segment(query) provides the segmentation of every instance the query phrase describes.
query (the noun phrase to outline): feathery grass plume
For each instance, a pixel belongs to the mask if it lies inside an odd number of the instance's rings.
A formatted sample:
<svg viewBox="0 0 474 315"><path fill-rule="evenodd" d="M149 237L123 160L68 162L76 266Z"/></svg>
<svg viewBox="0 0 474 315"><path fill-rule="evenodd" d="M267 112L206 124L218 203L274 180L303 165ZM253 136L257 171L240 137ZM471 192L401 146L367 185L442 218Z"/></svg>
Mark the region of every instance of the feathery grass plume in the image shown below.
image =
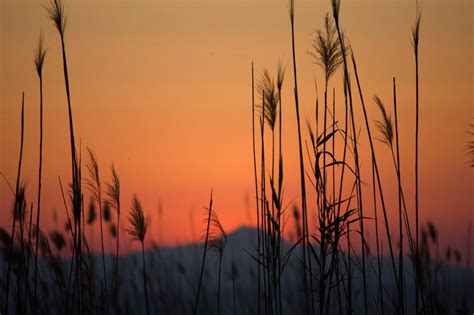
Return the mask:
<svg viewBox="0 0 474 315"><path fill-rule="evenodd" d="M416 3L416 11L415 22L411 29L412 31L412 43L415 54L418 54L418 49L420 37L421 14L422 13L421 6L421 5L417 0Z"/></svg>
<svg viewBox="0 0 474 315"><path fill-rule="evenodd" d="M264 116L265 120L270 127L273 132L276 123L277 115L277 110L279 99L278 91L276 88L275 82L266 68L261 75L261 79L257 85L257 89L261 97L262 97L263 103L261 106ZM265 110L262 109L265 108Z"/></svg>
<svg viewBox="0 0 474 315"><path fill-rule="evenodd" d="M380 98L376 95L372 98L377 105L382 115L382 120L375 120L376 127L382 135L381 141L386 144L391 148L393 143L394 134L394 130L392 121L391 117L387 112L384 104Z"/></svg>
<svg viewBox="0 0 474 315"><path fill-rule="evenodd" d="M222 254L225 248L227 240L227 235L215 211L213 209L211 212L211 220L209 233L208 246L210 250L216 250L220 254ZM202 237L205 238L205 235Z"/></svg>
<svg viewBox="0 0 474 315"><path fill-rule="evenodd" d="M48 16L51 21L53 21L54 26L61 36L63 36L65 31L66 25L66 17L64 8L64 4L62 0L49 0L49 3L45 8L49 16Z"/></svg>
<svg viewBox="0 0 474 315"><path fill-rule="evenodd" d="M337 26L339 23L340 4L340 0L331 0L332 11L333 13L333 17Z"/></svg>
<svg viewBox="0 0 474 315"><path fill-rule="evenodd" d="M141 202L139 200L136 194L133 195L131 210L129 216L129 221L131 228L127 230L133 240L141 242L142 249L143 271L143 278L145 294L146 310L148 315L150 314L148 297L147 284L146 266L145 257L144 242L147 230L148 225L148 221L145 217Z"/></svg>
<svg viewBox="0 0 474 315"><path fill-rule="evenodd" d="M115 273L115 298L116 310L118 310L118 285L119 281L118 277L119 259L118 260L119 254L120 230L120 180L115 168L114 163L111 166L112 177L112 181L106 184L106 193L108 197L108 201L117 212L117 220L115 232L116 232L116 250Z"/></svg>
<svg viewBox="0 0 474 315"><path fill-rule="evenodd" d="M326 14L324 22L324 30L316 30L316 37L313 42L312 45L314 52L307 52L315 59L315 63L319 65L323 69L325 76L327 82L335 72L342 62L342 55L339 44L338 45L337 35L334 23L330 19L328 14Z"/></svg>
<svg viewBox="0 0 474 315"><path fill-rule="evenodd" d="M294 19L295 11L294 0L289 0L288 9L290 20L291 24L294 24Z"/></svg>
<svg viewBox="0 0 474 315"><path fill-rule="evenodd" d="M38 47L35 54L35 58L34 60L37 73L38 77L42 79L42 71L45 58L47 52L44 46L44 37L41 31L39 37Z"/></svg>
<svg viewBox="0 0 474 315"><path fill-rule="evenodd" d="M133 195L131 211L129 215L129 222L132 228L126 230L134 240L139 241L143 243L147 232L148 222L145 217L141 202L139 200L136 194Z"/></svg>
<svg viewBox="0 0 474 315"><path fill-rule="evenodd" d="M282 109L282 99L281 92L285 76L286 70L286 65L283 65L281 59L279 59L277 65L277 75L276 84L278 92L279 110L279 153L280 163L282 163ZM280 184L279 191L279 195L281 192L281 186ZM280 179L282 179L282 174L280 174Z"/></svg>
<svg viewBox="0 0 474 315"><path fill-rule="evenodd" d="M210 222L210 226L208 235L203 235L204 240L208 236L208 246L211 251L217 251L219 255L218 281L217 302L217 306L218 314L220 314L220 296L221 280L222 262L222 258L223 254L227 241L227 235L215 211L211 210Z"/></svg>
<svg viewBox="0 0 474 315"><path fill-rule="evenodd" d="M112 177L112 182L106 184L107 188L106 192L108 197L108 201L117 212L120 213L120 180L115 168L114 164L113 163L111 167Z"/></svg>
<svg viewBox="0 0 474 315"><path fill-rule="evenodd" d="M20 206L19 201L20 183L22 164L23 153L24 135L24 91L22 94L21 117L20 122L21 122L20 135L20 147L19 154L18 169L16 181L15 195L14 214L18 211L15 209ZM6 295L5 310L5 314L9 314L9 299L10 279L12 263L9 259L7 272ZM13 219L12 228L10 236L9 255L11 258L13 254L13 248L15 236L16 220L17 216L13 214Z"/></svg>
<svg viewBox="0 0 474 315"><path fill-rule="evenodd" d="M279 58L277 65L277 75L276 84L278 91L281 91L283 84L285 76L286 70L286 65L283 65L283 62ZM280 100L280 95L279 98Z"/></svg>
<svg viewBox="0 0 474 315"><path fill-rule="evenodd" d="M419 250L419 149L419 77L419 64L418 60L419 54L420 27L421 23L421 8L418 0L416 2L416 13L414 26L412 28L412 42L415 60L415 87L416 91L415 106L416 111L415 126L415 263L414 267L415 279L415 311L419 312L419 294L421 294L423 301L423 296L418 278Z"/></svg>

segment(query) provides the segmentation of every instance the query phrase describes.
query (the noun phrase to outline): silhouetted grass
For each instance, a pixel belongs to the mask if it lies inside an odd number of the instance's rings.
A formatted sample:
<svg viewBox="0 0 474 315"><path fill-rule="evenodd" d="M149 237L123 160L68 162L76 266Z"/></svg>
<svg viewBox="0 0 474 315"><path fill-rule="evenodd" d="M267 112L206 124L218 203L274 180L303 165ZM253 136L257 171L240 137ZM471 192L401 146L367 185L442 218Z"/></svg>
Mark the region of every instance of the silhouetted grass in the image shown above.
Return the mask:
<svg viewBox="0 0 474 315"><path fill-rule="evenodd" d="M20 145L17 176L16 181L15 196L14 211L12 229L10 234L9 257L13 257L12 256L13 252L13 247L15 235L16 222L17 216L16 217L17 210L21 205L19 204L20 200L19 196L20 188L20 183L22 163L23 155L24 133L24 91L22 94L21 117L20 141ZM7 276L6 291L5 314L9 314L8 310L9 310L10 277L11 273L12 262L11 258L8 261L8 267Z"/></svg>
<svg viewBox="0 0 474 315"><path fill-rule="evenodd" d="M415 22L412 31L412 39L415 61L415 80L416 104L415 111L416 109L415 134L415 259L415 266L416 306L417 313L419 309L419 295L420 287L418 279L419 249L419 65L418 61L419 55L419 42L420 36L421 14L420 6L419 6L418 0L416 2L416 13Z"/></svg>
<svg viewBox="0 0 474 315"><path fill-rule="evenodd" d="M146 306L146 310L148 315L150 314L149 305L147 283L146 265L145 256L144 242L147 231L148 226L148 222L145 218L142 206L136 195L133 195L132 205L129 217L129 223L131 226L131 228L127 230L133 240L139 241L141 243L142 251L143 273L143 278L145 297Z"/></svg>
<svg viewBox="0 0 474 315"><path fill-rule="evenodd" d="M41 198L42 167L43 147L43 66L46 54L43 42L43 36L40 32L38 47L35 57L35 63L37 74L39 79L40 99L40 130L39 137L40 135L39 148L39 162L38 185L37 206L36 229L35 261L34 284L34 293L33 297L34 309L34 313L36 313L37 295L37 285L38 263L38 252L39 238L40 220Z"/></svg>
<svg viewBox="0 0 474 315"><path fill-rule="evenodd" d="M119 295L118 291L119 283L118 273L119 267L119 253L120 231L120 215L121 211L120 204L121 206L120 199L120 180L115 168L114 164L112 164L111 169L112 177L112 181L106 184L107 187L106 192L108 197L108 201L117 212L116 240L116 253L115 276L115 296L116 310L118 310L118 303Z"/></svg>

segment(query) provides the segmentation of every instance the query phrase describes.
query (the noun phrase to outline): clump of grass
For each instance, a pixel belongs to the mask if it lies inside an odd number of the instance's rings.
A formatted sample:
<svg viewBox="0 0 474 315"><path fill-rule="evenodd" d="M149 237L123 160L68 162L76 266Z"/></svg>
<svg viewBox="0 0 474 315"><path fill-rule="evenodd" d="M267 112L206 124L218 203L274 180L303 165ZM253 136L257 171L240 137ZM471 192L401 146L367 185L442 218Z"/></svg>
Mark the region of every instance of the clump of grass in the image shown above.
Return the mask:
<svg viewBox="0 0 474 315"><path fill-rule="evenodd" d="M323 70L325 79L324 102L324 109L323 120L324 118L323 136L322 159L323 166L321 178L315 174L317 181L321 180L320 186L318 182L316 189L318 193L319 223L319 227L321 234L319 239L320 247L320 286L319 291L320 295L319 304L319 312L324 314L324 308L326 289L326 277L324 275L326 272L326 262L327 250L326 233L324 227L329 216L330 209L327 200L327 178L326 174L327 162L326 160L327 152L326 146L328 138L334 136L334 129L331 135L326 134L328 129L327 123L328 105L327 97L328 83L331 77L342 63L342 53L338 43L336 30L334 24L327 13L324 22L324 30L320 30L316 31L316 37L313 42L312 46L314 51L308 53L315 59L315 63L319 65ZM318 116L318 109L315 115ZM333 184L335 179L333 177Z"/></svg>
<svg viewBox="0 0 474 315"><path fill-rule="evenodd" d="M133 196L131 210L129 216L129 223L131 226L131 228L127 230L133 240L140 241L142 249L143 273L143 278L145 297L146 306L146 310L148 315L150 314L149 305L147 285L147 280L146 267L145 254L144 243L148 225L148 221L145 217L141 202L139 201L138 197L134 194Z"/></svg>

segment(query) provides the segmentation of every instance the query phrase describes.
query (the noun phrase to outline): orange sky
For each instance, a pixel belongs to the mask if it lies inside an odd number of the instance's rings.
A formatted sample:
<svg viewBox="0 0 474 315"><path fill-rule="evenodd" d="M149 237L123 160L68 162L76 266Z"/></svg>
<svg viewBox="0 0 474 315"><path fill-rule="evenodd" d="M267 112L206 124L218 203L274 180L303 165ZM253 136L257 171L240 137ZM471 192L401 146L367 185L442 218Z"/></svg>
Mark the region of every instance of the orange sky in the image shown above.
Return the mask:
<svg viewBox="0 0 474 315"><path fill-rule="evenodd" d="M97 153L104 181L110 178L109 165L114 162L121 178L124 210L128 210L133 191L137 193L147 213L152 216L150 238L158 241L158 227L163 227L163 242L167 244L186 242L193 238L191 224L200 233L203 207L207 205L210 189L214 189L214 205L226 229L231 230L254 221L254 197L251 132L250 63L254 60L257 78L265 66L274 71L278 58L291 63L290 29L286 0L236 1L199 0L191 1L70 1L66 2L68 20L66 35L76 139L81 140L84 156L87 145ZM467 127L473 120L474 79L473 46L473 3L469 1L424 1L420 49L421 129L420 133L421 221L432 220L440 229L442 242L454 244L464 250L467 225L473 218L474 177L466 155ZM45 42L48 50L44 68L44 133L42 227L53 228L52 213L56 208L61 226L65 216L56 176L67 182L70 177L70 158L66 100L62 69L59 38L41 5L47 1L5 1L0 2L0 169L11 182L15 181L19 143L21 92L26 92L26 123L23 175L28 184L28 199L36 201L39 134L39 90L33 60L40 28L45 35ZM408 206L413 210L414 108L414 64L410 39L415 7L414 1L342 1L342 26L355 52L369 113L372 118L379 118L371 95L378 94L391 110L391 77L397 77L403 176ZM296 37L300 93L303 121L314 117L314 78L323 86L321 71L306 52L310 49L314 29L321 28L324 15L329 9L329 1L296 1ZM299 195L299 181L292 71L288 69L283 91L285 166L285 197L287 202ZM396 209L396 183L389 151L378 142L376 146L393 216ZM6 227L13 198L6 183L0 179L0 225ZM363 170L369 171L368 144L364 139L361 143ZM330 84L341 90L341 73L337 72ZM158 223L157 210L160 200L164 207L163 222ZM342 109L342 96L337 92L338 107ZM356 111L361 114L357 96Z"/></svg>

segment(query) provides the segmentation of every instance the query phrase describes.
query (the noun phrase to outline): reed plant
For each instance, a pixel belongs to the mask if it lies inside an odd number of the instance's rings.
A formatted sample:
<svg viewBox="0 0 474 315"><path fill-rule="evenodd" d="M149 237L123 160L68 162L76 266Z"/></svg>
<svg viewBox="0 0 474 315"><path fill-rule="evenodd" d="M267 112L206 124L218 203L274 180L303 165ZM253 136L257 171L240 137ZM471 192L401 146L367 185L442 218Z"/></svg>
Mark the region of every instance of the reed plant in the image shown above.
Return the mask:
<svg viewBox="0 0 474 315"><path fill-rule="evenodd" d="M74 231L74 243L75 273L75 283L80 289L82 278L81 271L83 262L82 257L82 246L83 242L81 218L82 203L81 178L80 162L77 155L75 140L71 97L66 48L65 41L65 36L67 21L64 4L63 0L49 0L48 5L45 6L48 16L59 35L61 44L62 59L65 87L67 99L70 143L71 154L72 192L72 200ZM78 302L81 314L83 310L83 302L81 298L80 290L78 288Z"/></svg>
<svg viewBox="0 0 474 315"><path fill-rule="evenodd" d="M324 94L323 129L322 135L324 140L322 143L322 174L320 178L316 173L316 182L322 181L316 184L316 188L318 195L318 215L320 234L319 240L320 250L319 261L320 265L319 286L319 310L320 314L324 314L324 307L326 292L326 280L325 282L327 247L325 226L330 216L329 212L330 210L329 203L327 197L328 190L326 169L328 163L326 158L328 151L326 146L329 139L327 138L328 122L328 96L327 98L329 80L343 61L340 48L337 41L335 28L327 13L324 22L324 30L318 30L312 45L314 52L310 51L309 53L314 59L316 64L320 66L324 72L325 84ZM331 136L336 132L333 128ZM333 184L336 178L333 175ZM335 189L333 189L333 194L335 197ZM316 145L313 140L313 147Z"/></svg>
<svg viewBox="0 0 474 315"><path fill-rule="evenodd" d="M418 0L416 0L416 9L415 22L412 28L412 42L415 61L415 113L416 111L415 118L415 258L414 256L415 264L415 283L416 291L415 293L416 309L417 313L419 309L419 303L420 285L418 280L419 248L419 44L420 36L421 14L421 9Z"/></svg>
<svg viewBox="0 0 474 315"><path fill-rule="evenodd" d="M199 300L202 284L204 273L205 264L208 247L210 228L211 224L212 208L212 189L210 195L209 207L206 209L208 214L207 217L207 224L206 231L204 235L204 247L203 256L202 260L198 286L196 297L193 309L193 314L196 315L198 310Z"/></svg>
<svg viewBox="0 0 474 315"><path fill-rule="evenodd" d="M142 251L143 275L143 281L145 297L145 302L147 315L150 314L148 294L147 283L146 263L145 258L145 252L144 243L147 231L148 225L148 221L145 217L141 202L139 201L138 197L134 194L133 196L131 209L129 215L129 223L131 226L131 228L127 230L132 239L140 242Z"/></svg>
<svg viewBox="0 0 474 315"><path fill-rule="evenodd" d="M116 237L116 249L115 272L115 302L116 310L118 310L118 300L119 292L118 288L119 286L119 254L120 232L120 215L121 211L120 202L120 179L115 168L114 164L112 164L111 167L112 178L111 182L106 184L106 192L108 199L109 204L116 210L117 214Z"/></svg>
<svg viewBox="0 0 474 315"><path fill-rule="evenodd" d="M303 278L305 302L305 313L307 314L314 310L314 305L312 295L313 292L311 263L308 264L309 278L309 287L308 284L308 280L306 266L307 247L308 239L307 240L308 232L308 221L306 195L305 170L304 165L302 139L300 117L300 113L298 91L297 68L295 38L295 0L289 0L288 8L290 21L291 31L292 57L293 65L294 87L294 93L296 116L297 120L298 142L299 164L300 178L301 200L302 224L302 230L303 240L302 244L303 260ZM308 293L311 296L308 298ZM310 307L310 302L311 304L311 310Z"/></svg>
<svg viewBox="0 0 474 315"><path fill-rule="evenodd" d="M260 216L260 208L258 186L257 164L256 157L256 147L255 124L255 94L254 71L254 66L252 61L251 67L251 71L252 103L252 137L253 159L254 178L255 190L256 210L257 232L257 253L260 253L261 249ZM261 264L257 263L257 314L260 315L261 287ZM281 120L281 114L280 117Z"/></svg>
<svg viewBox="0 0 474 315"><path fill-rule="evenodd" d="M210 222L208 238L208 246L210 251L216 251L219 256L218 279L217 302L217 312L219 315L221 314L220 301L221 277L222 269L222 259L224 251L227 241L227 235L215 211L211 210Z"/></svg>
<svg viewBox="0 0 474 315"><path fill-rule="evenodd" d="M17 210L21 207L20 190L20 182L22 165L23 155L24 133L24 91L22 94L22 98L20 126L20 145L18 165L17 176L16 180L15 193L14 211L12 227L10 235L9 255L10 259L8 261L6 287L6 295L5 310L5 314L9 314L10 281L11 273L13 252L15 235L16 223L17 217L15 214L20 210Z"/></svg>
<svg viewBox="0 0 474 315"><path fill-rule="evenodd" d="M40 112L39 153L39 160L38 183L37 205L36 224L36 231L35 260L34 283L34 288L33 301L35 306L33 309L36 314L37 292L38 261L40 219L41 209L41 194L42 172L43 144L43 66L46 54L46 51L44 45L44 39L42 33L40 33L39 41L37 50L35 56L35 66L37 74L39 79L40 101L39 103L40 107Z"/></svg>
<svg viewBox="0 0 474 315"><path fill-rule="evenodd" d="M88 162L87 167L89 174L89 178L87 182L87 185L94 201L95 201L98 206L99 210L99 214L100 234L101 244L102 262L104 282L104 296L105 300L106 314L108 314L108 290L107 275L105 259L104 237L103 232L103 218L106 218L107 214L110 218L110 209L108 204L103 203L102 192L102 183L100 177L100 170L96 156L92 149L88 147L88 155L89 159ZM104 211L106 207L107 207L107 211Z"/></svg>

